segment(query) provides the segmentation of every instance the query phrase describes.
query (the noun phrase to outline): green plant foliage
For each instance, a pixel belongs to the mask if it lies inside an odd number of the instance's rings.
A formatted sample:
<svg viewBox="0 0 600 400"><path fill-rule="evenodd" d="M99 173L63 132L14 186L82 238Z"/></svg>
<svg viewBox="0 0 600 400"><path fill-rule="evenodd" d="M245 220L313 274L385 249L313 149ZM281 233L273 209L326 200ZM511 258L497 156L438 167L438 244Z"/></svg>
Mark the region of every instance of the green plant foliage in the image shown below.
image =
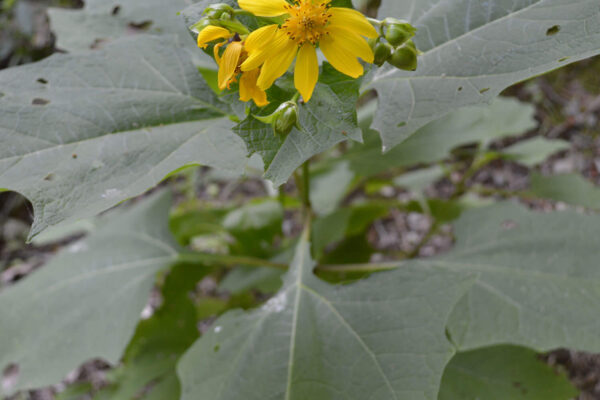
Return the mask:
<svg viewBox="0 0 600 400"><path fill-rule="evenodd" d="M269 200L257 203L251 203L236 209L227 214L223 221L223 226L229 233L235 237L237 252L259 256L267 256L272 247L273 241L276 235L281 235L281 229L283 218L283 209L279 202L272 200Z"/></svg>
<svg viewBox="0 0 600 400"><path fill-rule="evenodd" d="M407 167L415 164L436 162L447 158L451 150L459 146L471 143L479 144L483 148L492 141L506 136L524 133L537 125L534 119L534 107L510 98L500 98L492 101L490 106L483 105L462 108L436 121L430 123L419 130L403 143L384 154L381 154L381 144L378 138L371 132L365 137L365 146L357 145L343 157L350 160L352 170L362 176L370 176L392 168Z"/></svg>
<svg viewBox="0 0 600 400"><path fill-rule="evenodd" d="M56 46L61 49L71 52L87 50L100 46L104 46L107 42L135 33L152 34L176 34L179 38L179 44L195 45L187 29L178 13L189 5L190 0L87 0L82 9L50 8L49 13L52 27L58 38Z"/></svg>
<svg viewBox="0 0 600 400"><path fill-rule="evenodd" d="M163 194L152 198L126 212L117 214L114 218L110 218L87 238L71 245L41 270L19 283L0 292L0 319L3 323L0 338L0 370L13 363L19 366L19 381L10 390L39 387L57 382L81 363L91 358L100 357L113 364L118 362L133 332L159 271L166 269L178 258L178 248L168 231L166 218L171 198Z"/></svg>
<svg viewBox="0 0 600 400"><path fill-rule="evenodd" d="M189 295L198 281L211 270L207 268L200 268L196 265L180 264L173 268L166 278L162 290L162 305L151 318L140 322L123 357L122 365L110 375L114 377L111 384L96 395L97 399L125 400L134 399L179 399L179 384L175 371L175 367L180 355L198 338L196 308Z"/></svg>
<svg viewBox="0 0 600 400"><path fill-rule="evenodd" d="M299 129L294 128L290 134L284 137L274 135L272 127L258 120L251 115L234 129L245 142L250 154L257 152L264 160L266 169L265 178L270 179L277 186L285 183L296 168L313 156L330 149L334 145L350 138L356 141L362 141L361 132L357 125L356 106L360 81L352 79L336 71L329 64L324 63L321 74L312 99L309 103L299 105ZM273 105L263 108L258 115L270 115L280 102L290 99L294 93L293 89L283 90L274 87L269 93ZM279 84L287 88L293 87L289 78ZM259 109L252 107L251 114L259 113Z"/></svg>
<svg viewBox="0 0 600 400"><path fill-rule="evenodd" d="M382 18L389 16L406 19L418 29L414 42L424 54L419 57L419 68L414 72L401 71L389 66L377 70L365 84L365 88L372 88L378 91L379 106L373 127L380 132L384 148L388 150L405 140L422 126L460 107L489 101L510 85L578 60L600 53L600 10L595 0L575 2L571 0L491 0L483 2L440 0L383 0L379 13Z"/></svg>
<svg viewBox="0 0 600 400"><path fill-rule="evenodd" d="M572 211L558 212L548 214L530 211L522 207L509 204L500 204L470 211L460 218L454 228L457 241L454 249L446 255L419 263L438 266L449 270L478 273L477 283L458 304L448 321L448 331L453 341L460 349L467 350L502 343L522 345L541 351L564 347L597 352L600 348L600 328L595 317L600 296L596 255L597 244L595 237L600 221L597 216L584 215Z"/></svg>
<svg viewBox="0 0 600 400"><path fill-rule="evenodd" d="M578 393L563 374L558 374L542 361L534 351L525 348L505 345L456 354L445 369L438 400L456 400L475 399L498 400L514 399L531 400L566 400L574 398Z"/></svg>
<svg viewBox="0 0 600 400"><path fill-rule="evenodd" d="M529 166L533 166L539 164L544 161L550 156L561 151L566 150L570 148L570 144L566 142L557 140L549 140L542 138L535 138L524 142L520 142L515 145L511 146L503 151L503 155L522 164Z"/></svg>
<svg viewBox="0 0 600 400"><path fill-rule="evenodd" d="M591 209L600 209L600 189L594 184L578 174L566 174L547 176L542 175L538 173L533 173L531 177L531 184L530 193L537 197L559 201L578 206L582 206Z"/></svg>
<svg viewBox="0 0 600 400"><path fill-rule="evenodd" d="M473 280L468 275L442 272L436 276L426 267L401 269L346 287L331 286L313 277L309 243L302 238L282 290L260 309L250 313L232 312L217 320L210 331L199 340L183 358L178 368L182 384L182 400L210 398L218 400L243 398L249 396L280 399L306 397L321 399L386 399L413 396L430 399L436 395L443 367L454 352L444 336L444 324L451 306Z"/></svg>
<svg viewBox="0 0 600 400"><path fill-rule="evenodd" d="M0 86L4 96L0 96L0 137L5 144L0 149L0 187L17 191L28 197L33 204L35 219L30 235L35 235L48 226L65 221L92 216L130 197L140 194L158 183L174 170L186 165L203 164L241 173L245 164L244 144L231 132L232 123L225 117L227 108L207 87L185 53L170 39L141 37L119 41L103 50L73 55L56 55L36 64L5 70L0 73Z"/></svg>

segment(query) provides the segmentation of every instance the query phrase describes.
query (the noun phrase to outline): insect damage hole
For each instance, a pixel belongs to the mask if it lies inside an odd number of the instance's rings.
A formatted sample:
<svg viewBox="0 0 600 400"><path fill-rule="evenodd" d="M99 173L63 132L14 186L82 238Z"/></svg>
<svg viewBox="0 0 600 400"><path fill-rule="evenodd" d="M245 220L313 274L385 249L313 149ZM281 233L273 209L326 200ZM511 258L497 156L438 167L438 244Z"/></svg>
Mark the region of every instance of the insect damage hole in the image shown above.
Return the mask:
<svg viewBox="0 0 600 400"><path fill-rule="evenodd" d="M40 78L36 80L38 81L36 82L43 84L48 84L48 81L44 78Z"/></svg>
<svg viewBox="0 0 600 400"><path fill-rule="evenodd" d="M551 27L546 31L546 35L548 36L552 36L560 32L561 28L560 25L555 25Z"/></svg>
<svg viewBox="0 0 600 400"><path fill-rule="evenodd" d="M50 100L45 99L41 98L34 98L32 101L32 105L35 105L42 106L46 105L50 103Z"/></svg>

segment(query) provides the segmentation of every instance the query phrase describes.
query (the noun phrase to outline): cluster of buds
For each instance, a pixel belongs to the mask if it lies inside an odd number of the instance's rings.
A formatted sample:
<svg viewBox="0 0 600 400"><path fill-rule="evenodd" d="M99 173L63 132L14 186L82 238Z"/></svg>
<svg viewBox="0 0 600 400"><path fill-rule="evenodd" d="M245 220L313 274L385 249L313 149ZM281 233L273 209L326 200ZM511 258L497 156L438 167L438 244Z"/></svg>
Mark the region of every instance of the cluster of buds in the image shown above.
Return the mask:
<svg viewBox="0 0 600 400"><path fill-rule="evenodd" d="M245 25L240 22L235 16L235 10L227 4L223 3L219 3L208 6L204 11L202 18L189 29L197 33L209 26L218 26L239 34L249 34L248 30Z"/></svg>
<svg viewBox="0 0 600 400"><path fill-rule="evenodd" d="M386 18L381 22L380 29L381 35L376 39L371 39L370 44L374 53L374 65L381 66L387 62L397 68L404 70L413 71L417 69L418 62L417 57L421 54L415 45L412 39L416 33L416 29L410 23L393 18Z"/></svg>

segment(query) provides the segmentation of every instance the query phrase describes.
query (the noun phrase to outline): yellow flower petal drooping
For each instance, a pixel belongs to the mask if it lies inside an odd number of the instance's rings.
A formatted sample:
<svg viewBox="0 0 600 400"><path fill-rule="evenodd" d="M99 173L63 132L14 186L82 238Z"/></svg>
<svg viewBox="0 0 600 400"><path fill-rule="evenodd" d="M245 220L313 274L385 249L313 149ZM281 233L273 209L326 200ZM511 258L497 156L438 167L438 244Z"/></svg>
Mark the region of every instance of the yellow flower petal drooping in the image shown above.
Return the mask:
<svg viewBox="0 0 600 400"><path fill-rule="evenodd" d="M269 104L266 93L257 86L257 80L260 73L260 69L256 69L248 72L243 72L241 77L239 85L240 96L240 100L245 102L253 100L255 104L259 107L263 107Z"/></svg>
<svg viewBox="0 0 600 400"><path fill-rule="evenodd" d="M221 39L228 39L234 35L228 30L224 28L210 25L204 28L203 30L199 32L197 40L198 47L202 48L206 48L210 42Z"/></svg>
<svg viewBox="0 0 600 400"><path fill-rule="evenodd" d="M219 89L229 89L231 84L236 82L239 75L241 74L239 91L240 93L240 100L245 101L253 100L257 106L262 107L269 104L267 97L266 92L257 86L257 81L261 70L259 65L253 70L242 72L241 65L247 58L246 43L234 38L235 34L224 28L210 25L200 31L198 38L198 46L202 48L206 48L210 42L220 41L214 45L213 54L219 68L217 80ZM226 46L222 56L220 53L223 46Z"/></svg>
<svg viewBox="0 0 600 400"><path fill-rule="evenodd" d="M251 33L246 40L248 56L241 66L241 71L251 71L261 67L261 72L256 84L260 89L267 90L275 80L284 74L297 56L295 71L295 85L305 101L309 101L312 96L319 74L316 50L317 45L334 68L347 75L356 78L364 73L363 66L359 63L358 57L371 64L374 59L373 52L364 37L378 37L377 31L360 12L347 8L330 7L330 0L294 0L291 4L284 0L238 0L239 7L258 16L271 17L284 16L285 22L279 26L274 24L259 29Z"/></svg>

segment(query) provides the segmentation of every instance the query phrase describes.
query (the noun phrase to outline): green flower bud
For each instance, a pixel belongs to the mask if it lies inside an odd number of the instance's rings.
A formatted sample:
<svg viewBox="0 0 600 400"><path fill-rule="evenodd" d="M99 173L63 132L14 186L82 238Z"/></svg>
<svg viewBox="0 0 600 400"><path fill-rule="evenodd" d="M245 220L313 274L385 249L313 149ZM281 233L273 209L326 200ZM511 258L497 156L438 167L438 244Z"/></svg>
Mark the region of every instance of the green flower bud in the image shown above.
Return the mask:
<svg viewBox="0 0 600 400"><path fill-rule="evenodd" d="M379 42L379 38L370 38L366 40L368 44L374 52L376 46Z"/></svg>
<svg viewBox="0 0 600 400"><path fill-rule="evenodd" d="M403 46L395 50L388 62L395 67L400 69L409 71L413 71L417 69L418 62L417 57L419 53L412 41L409 41Z"/></svg>
<svg viewBox="0 0 600 400"><path fill-rule="evenodd" d="M298 122L298 108L296 103L288 101L289 102L282 103L277 109L274 114L274 118L272 124L273 130L275 135L281 135L285 136L290 133L294 126L297 126Z"/></svg>
<svg viewBox="0 0 600 400"><path fill-rule="evenodd" d="M389 60L394 50L390 44L386 43L380 43L375 46L374 51L374 64L378 66L382 66L385 62Z"/></svg>
<svg viewBox="0 0 600 400"><path fill-rule="evenodd" d="M271 124L275 135L286 135L290 133L294 126L298 127L298 108L296 103L292 101L288 101L283 103L271 114L267 116L259 116L253 115L254 118L266 124Z"/></svg>
<svg viewBox="0 0 600 400"><path fill-rule="evenodd" d="M416 29L408 23L393 23L388 26L385 38L392 46L397 47L404 45L408 41L414 37L416 33Z"/></svg>
<svg viewBox="0 0 600 400"><path fill-rule="evenodd" d="M234 15L234 11L232 7L227 4L223 3L219 3L208 6L204 11L204 14L211 19L220 19L224 14L228 14L230 20L232 15Z"/></svg>

